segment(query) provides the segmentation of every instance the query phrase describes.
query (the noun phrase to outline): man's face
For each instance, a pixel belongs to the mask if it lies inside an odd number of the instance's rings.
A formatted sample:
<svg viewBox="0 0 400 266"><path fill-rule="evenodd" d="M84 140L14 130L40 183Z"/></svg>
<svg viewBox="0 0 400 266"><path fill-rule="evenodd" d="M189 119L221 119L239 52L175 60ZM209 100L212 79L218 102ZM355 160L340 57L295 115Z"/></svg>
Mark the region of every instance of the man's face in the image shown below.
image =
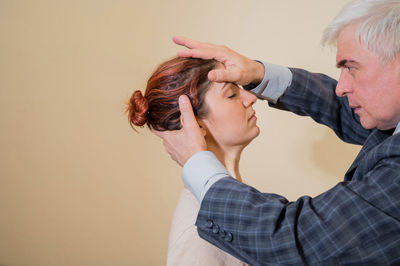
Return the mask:
<svg viewBox="0 0 400 266"><path fill-rule="evenodd" d="M336 89L337 96L347 96L350 106L359 117L363 127L367 129L377 128L383 130L395 128L400 119L400 56L386 64L381 63L377 55L367 50L355 36L355 25L351 25L344 28L338 37L336 62L338 67L341 68L341 74Z"/></svg>

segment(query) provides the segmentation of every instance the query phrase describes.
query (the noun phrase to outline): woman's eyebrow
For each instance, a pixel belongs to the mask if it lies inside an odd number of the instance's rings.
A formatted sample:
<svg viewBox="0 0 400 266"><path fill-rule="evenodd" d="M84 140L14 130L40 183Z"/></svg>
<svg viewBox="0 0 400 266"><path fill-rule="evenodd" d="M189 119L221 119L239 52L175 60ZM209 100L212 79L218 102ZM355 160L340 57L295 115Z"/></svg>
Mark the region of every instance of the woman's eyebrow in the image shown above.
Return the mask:
<svg viewBox="0 0 400 266"><path fill-rule="evenodd" d="M224 91L227 87L228 84L231 84L229 82L225 82L223 86L221 87L220 91Z"/></svg>

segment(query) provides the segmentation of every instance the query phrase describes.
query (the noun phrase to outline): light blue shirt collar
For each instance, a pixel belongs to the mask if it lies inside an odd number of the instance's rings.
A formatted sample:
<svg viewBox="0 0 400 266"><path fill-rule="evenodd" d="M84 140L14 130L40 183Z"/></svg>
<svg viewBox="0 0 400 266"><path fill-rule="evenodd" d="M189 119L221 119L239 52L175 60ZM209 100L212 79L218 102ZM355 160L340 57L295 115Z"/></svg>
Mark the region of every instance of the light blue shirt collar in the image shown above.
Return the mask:
<svg viewBox="0 0 400 266"><path fill-rule="evenodd" d="M398 123L396 128L393 134L393 135L399 133L400 133L400 120L399 123Z"/></svg>

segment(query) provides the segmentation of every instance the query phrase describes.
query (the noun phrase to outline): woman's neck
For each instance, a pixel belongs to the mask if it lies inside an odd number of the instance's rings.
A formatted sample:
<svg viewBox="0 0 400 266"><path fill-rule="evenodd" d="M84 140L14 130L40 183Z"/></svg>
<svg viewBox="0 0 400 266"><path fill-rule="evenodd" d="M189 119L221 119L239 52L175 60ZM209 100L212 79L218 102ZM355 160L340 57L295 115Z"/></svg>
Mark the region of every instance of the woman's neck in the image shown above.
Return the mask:
<svg viewBox="0 0 400 266"><path fill-rule="evenodd" d="M225 167L231 175L234 178L241 182L242 182L242 179L240 175L239 168L239 164L241 153L244 147L234 147L224 148L220 146L214 145L208 145L208 149L214 153L218 159Z"/></svg>

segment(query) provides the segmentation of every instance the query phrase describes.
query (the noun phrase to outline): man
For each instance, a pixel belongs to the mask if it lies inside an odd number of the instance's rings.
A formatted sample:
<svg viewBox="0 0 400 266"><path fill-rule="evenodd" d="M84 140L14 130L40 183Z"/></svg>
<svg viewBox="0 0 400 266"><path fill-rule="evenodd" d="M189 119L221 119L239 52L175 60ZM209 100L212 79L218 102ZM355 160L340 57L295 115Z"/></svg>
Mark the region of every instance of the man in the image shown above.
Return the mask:
<svg viewBox="0 0 400 266"><path fill-rule="evenodd" d="M181 96L180 102L183 124L183 130L172 132L158 132L172 158L183 166L183 180L202 205L196 222L199 235L203 238L251 265L400 265L400 133L400 59L400 0L355 0L344 8L326 31L324 37L324 43L337 43L336 64L342 71L338 82L324 75L253 61L225 47L202 43L177 36L173 41L190 49L178 53L184 57L213 58L225 64L225 69L210 71L209 80L221 82L232 82L242 85L262 99L268 100L271 106L301 115L308 115L318 122L330 126L343 141L364 146L345 175L344 181L315 198L303 197L294 202L289 202L284 198L275 194L260 193L253 188L232 179L212 153L208 151L186 96ZM267 169L260 169L267 175Z"/></svg>

